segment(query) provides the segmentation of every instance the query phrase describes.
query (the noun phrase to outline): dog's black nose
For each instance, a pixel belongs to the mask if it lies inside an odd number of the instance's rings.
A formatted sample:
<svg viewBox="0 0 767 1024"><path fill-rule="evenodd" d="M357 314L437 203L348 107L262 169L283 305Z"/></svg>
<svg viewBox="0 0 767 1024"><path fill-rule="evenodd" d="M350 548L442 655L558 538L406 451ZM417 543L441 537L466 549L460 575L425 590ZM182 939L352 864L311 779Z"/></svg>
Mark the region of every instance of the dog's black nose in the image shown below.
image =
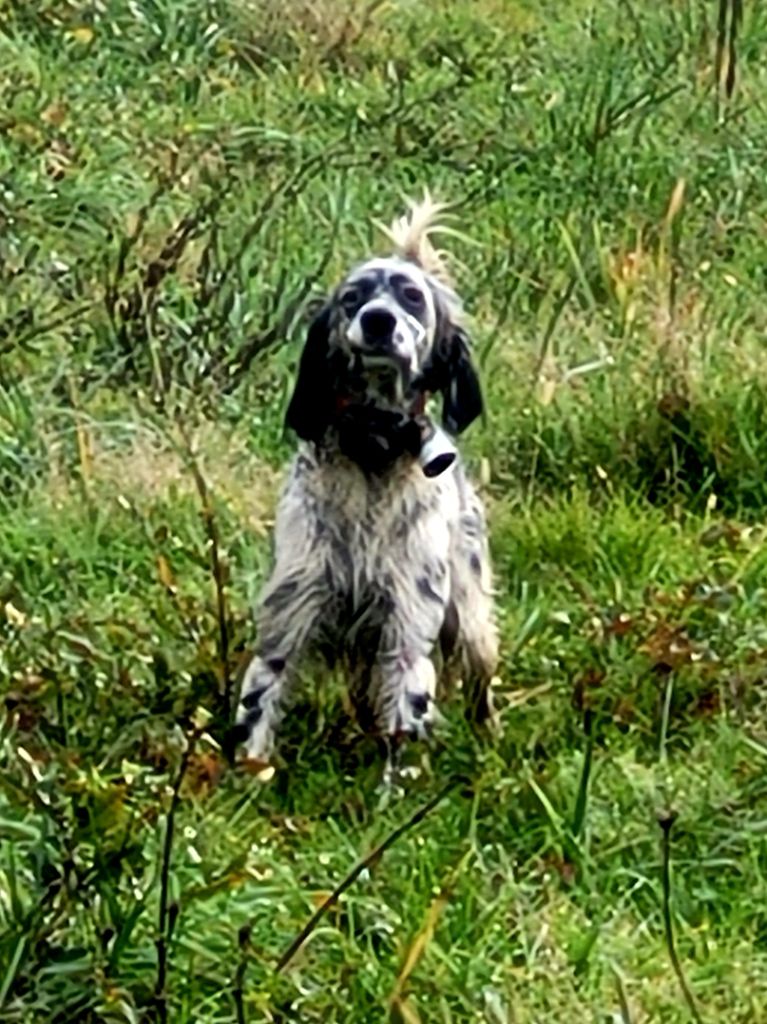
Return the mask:
<svg viewBox="0 0 767 1024"><path fill-rule="evenodd" d="M378 308L362 312L360 323L365 341L371 344L385 344L391 340L396 326L396 319L392 313L385 309Z"/></svg>

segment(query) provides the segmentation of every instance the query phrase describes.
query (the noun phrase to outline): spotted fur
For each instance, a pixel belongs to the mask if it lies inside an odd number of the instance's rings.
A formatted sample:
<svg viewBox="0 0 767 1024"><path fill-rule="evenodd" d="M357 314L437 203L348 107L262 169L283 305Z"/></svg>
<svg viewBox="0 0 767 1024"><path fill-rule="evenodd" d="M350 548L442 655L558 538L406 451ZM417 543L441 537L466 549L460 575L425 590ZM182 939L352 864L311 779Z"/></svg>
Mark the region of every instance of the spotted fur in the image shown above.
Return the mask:
<svg viewBox="0 0 767 1024"><path fill-rule="evenodd" d="M428 478L419 464L411 426L430 394L442 398L442 427L456 435L482 410L479 384L460 317L460 302L434 260L422 234L429 231L430 216L415 206L409 222L398 222L394 235L407 242L394 257L372 260L350 271L310 329L286 420L301 440L277 506L274 567L257 607L257 650L244 675L236 731L249 757L266 762L273 752L277 727L287 708L291 685L306 654L317 649L332 657L342 655L351 670L353 691L371 708L379 731L387 737L425 737L437 718L437 677L434 654L456 652L477 718L489 714L489 684L497 663L497 640L484 509L460 459L439 476Z"/></svg>

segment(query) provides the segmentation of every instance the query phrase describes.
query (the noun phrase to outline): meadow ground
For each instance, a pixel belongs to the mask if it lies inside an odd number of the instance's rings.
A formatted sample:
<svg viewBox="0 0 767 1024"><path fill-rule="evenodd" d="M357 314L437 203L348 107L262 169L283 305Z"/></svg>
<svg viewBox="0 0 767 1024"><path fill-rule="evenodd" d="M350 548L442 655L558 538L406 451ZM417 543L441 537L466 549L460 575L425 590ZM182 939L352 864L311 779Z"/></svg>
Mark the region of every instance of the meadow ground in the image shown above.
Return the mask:
<svg viewBox="0 0 767 1024"><path fill-rule="evenodd" d="M767 11L746 4L731 91L733 3L493 0L368 3L323 0L6 1L0 7L0 673L5 708L0 741L0 1013L6 1022L360 1021L626 1024L767 1021L767 687L765 302ZM456 699L434 744L410 753L413 775L404 794L382 794L375 748L350 721L340 681L305 680L273 777L259 780L229 766L220 749L238 668L253 637L249 610L269 563L269 529L280 471L293 446L280 424L309 305L347 264L380 244L372 219L388 221L424 185L456 203L456 255L487 391L488 417L468 433L465 451L489 506L504 644L498 691L504 732L492 742L471 735ZM290 945L328 893L383 842L290 960Z"/></svg>

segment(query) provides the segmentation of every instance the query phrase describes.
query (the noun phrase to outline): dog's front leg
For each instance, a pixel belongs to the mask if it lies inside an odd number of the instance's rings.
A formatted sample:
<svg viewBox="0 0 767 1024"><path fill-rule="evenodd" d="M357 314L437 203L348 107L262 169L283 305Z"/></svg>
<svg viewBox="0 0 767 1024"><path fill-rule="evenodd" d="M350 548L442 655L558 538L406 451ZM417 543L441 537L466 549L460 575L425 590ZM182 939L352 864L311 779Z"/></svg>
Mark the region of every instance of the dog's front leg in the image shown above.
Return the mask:
<svg viewBox="0 0 767 1024"><path fill-rule="evenodd" d="M256 651L244 675L235 728L235 743L244 745L247 758L267 762L274 748L275 731L284 711L284 705L297 667L328 607L328 584L323 575L325 562L318 557L301 566L278 567L267 585L261 601L258 616L258 639Z"/></svg>
<svg viewBox="0 0 767 1024"><path fill-rule="evenodd" d="M417 572L403 572L401 566L395 577L391 593L391 606L383 627L377 661L378 689L377 698L378 722L382 732L395 741L402 737L421 738L427 736L437 717L436 699L436 676L432 655L444 621L449 592L446 562L442 557L426 558Z"/></svg>

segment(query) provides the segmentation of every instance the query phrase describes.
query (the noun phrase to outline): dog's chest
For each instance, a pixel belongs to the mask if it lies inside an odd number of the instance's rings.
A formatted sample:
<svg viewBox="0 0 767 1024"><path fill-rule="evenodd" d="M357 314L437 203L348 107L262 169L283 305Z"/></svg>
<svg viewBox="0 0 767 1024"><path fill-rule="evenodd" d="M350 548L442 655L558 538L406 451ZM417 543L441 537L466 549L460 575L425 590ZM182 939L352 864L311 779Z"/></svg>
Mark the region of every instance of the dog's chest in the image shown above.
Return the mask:
<svg viewBox="0 0 767 1024"><path fill-rule="evenodd" d="M328 533L337 567L348 581L351 590L360 596L371 586L386 585L392 575L409 571L428 550L445 547L447 536L435 536L435 525L444 522L444 505L449 503L450 486L447 478L427 479L416 464L406 464L384 477L368 478L355 468L342 463L332 468L325 466L311 483L319 521Z"/></svg>

